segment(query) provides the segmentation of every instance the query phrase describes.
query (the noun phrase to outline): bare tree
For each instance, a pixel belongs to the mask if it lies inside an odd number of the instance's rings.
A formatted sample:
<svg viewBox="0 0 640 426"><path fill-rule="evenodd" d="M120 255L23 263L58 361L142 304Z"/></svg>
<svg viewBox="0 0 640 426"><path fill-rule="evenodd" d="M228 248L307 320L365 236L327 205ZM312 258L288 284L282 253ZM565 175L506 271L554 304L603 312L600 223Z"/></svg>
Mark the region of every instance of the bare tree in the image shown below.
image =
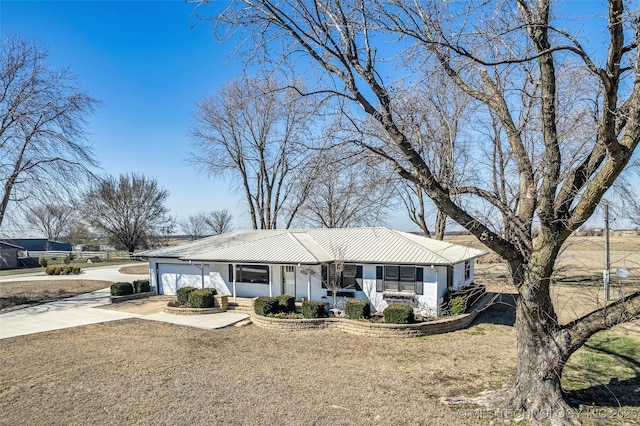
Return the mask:
<svg viewBox="0 0 640 426"><path fill-rule="evenodd" d="M474 100L448 81L443 72L434 72L429 77L429 84L411 88L403 94L398 93L394 103L394 109L398 117L398 122L402 130L416 144L416 150L432 170L445 190L456 185L457 181L462 179L466 171L467 151L461 127L462 122L466 121ZM426 236L431 236L426 218L428 195L420 185L405 179L401 179L398 190L411 220L417 225ZM448 214L436 206L434 225L434 238L440 240L444 238Z"/></svg>
<svg viewBox="0 0 640 426"><path fill-rule="evenodd" d="M208 225L207 222L207 217L205 213L195 213L197 214L192 214L185 218L178 221L178 224L181 229L191 240L195 240L204 237L206 233Z"/></svg>
<svg viewBox="0 0 640 426"><path fill-rule="evenodd" d="M361 226L373 226L383 221L389 209L394 206L395 198L393 180L389 177L392 173L378 161L359 152L349 153L341 146L321 150L315 159L312 166L307 167L306 172L310 174L305 180L310 183L308 195L300 210L300 219L309 225L330 228Z"/></svg>
<svg viewBox="0 0 640 426"><path fill-rule="evenodd" d="M205 222L206 224L214 235L217 235L229 232L232 230L232 215L225 209L221 210L214 210L209 213L205 218Z"/></svg>
<svg viewBox="0 0 640 426"><path fill-rule="evenodd" d="M169 195L168 191L160 187L155 179L149 178L136 174L122 175L117 178L110 176L100 181L84 195L82 210L84 219L97 231L104 233L123 244L132 254L138 246L145 245L149 238L161 232L165 228L172 225L165 202Z"/></svg>
<svg viewBox="0 0 640 426"><path fill-rule="evenodd" d="M297 91L273 80L261 80L244 77L230 82L216 95L203 99L199 104L199 110L195 118L196 122L191 132L195 140L192 160L212 175L227 175L242 188L254 229L275 229L282 218L286 229L290 226L307 194L305 183L293 178L305 160L302 148L312 123L313 109L310 99L300 97Z"/></svg>
<svg viewBox="0 0 640 426"><path fill-rule="evenodd" d="M512 283L519 294L516 311L518 361L514 380L502 393L495 394L495 403L530 416L563 408L568 413L561 386L562 371L567 359L595 333L640 316L640 291L630 292L565 325L560 323L549 291L556 258L569 236L590 218L607 191L627 166L640 141L640 71L638 63L639 24L622 0L610 0L604 13L607 23L600 28L608 35L607 53L599 55L593 41L581 36L567 3L535 0L476 2L402 1L247 0L235 2L218 17L218 28L241 29L251 58L267 58L276 64L310 58L318 72L316 91L339 97L355 126L362 111L386 134L379 143L358 143L393 164L399 175L423 189L440 209L505 260L510 269ZM387 77L393 64L404 68L404 86L423 84L416 71L444 70L451 82L481 105L474 118L484 122L491 113L499 122L498 138L479 138L474 142L475 176L449 187L421 155L418 142L403 129L394 106L396 82ZM495 173L497 183L503 181L512 201L506 205L491 183ZM572 96L578 90L592 93L583 99ZM533 223L539 224L539 232L533 236ZM490 162L482 153L494 152ZM273 58L275 52L282 52L282 58Z"/></svg>
<svg viewBox="0 0 640 426"><path fill-rule="evenodd" d="M85 118L95 109L96 101L80 90L75 77L66 69L55 71L47 63L48 52L18 37L2 40L0 55L0 155L0 223L1 227L11 201L23 201L30 197L37 196L44 199L55 191L75 188L95 165L90 148L85 143Z"/></svg>
<svg viewBox="0 0 640 426"><path fill-rule="evenodd" d="M59 240L61 236L68 234L74 222L76 214L76 209L69 204L61 203L44 203L29 208L26 217L26 221L44 234L50 240Z"/></svg>

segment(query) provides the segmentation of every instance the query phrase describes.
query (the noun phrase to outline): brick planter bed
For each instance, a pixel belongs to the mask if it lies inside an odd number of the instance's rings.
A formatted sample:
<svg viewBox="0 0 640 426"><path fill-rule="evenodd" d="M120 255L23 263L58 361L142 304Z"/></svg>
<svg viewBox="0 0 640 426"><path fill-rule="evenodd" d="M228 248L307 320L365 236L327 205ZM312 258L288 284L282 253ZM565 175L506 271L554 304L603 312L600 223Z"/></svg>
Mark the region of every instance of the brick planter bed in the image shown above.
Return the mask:
<svg viewBox="0 0 640 426"><path fill-rule="evenodd" d="M228 295L214 295L214 307L210 308L193 308L177 307L165 306L162 310L166 313L178 315L193 315L212 314L226 312L228 308Z"/></svg>
<svg viewBox="0 0 640 426"><path fill-rule="evenodd" d="M110 303L117 303L126 301L131 300L133 300L145 298L156 295L156 291L150 291L152 292L137 293L121 296L110 296Z"/></svg>
<svg viewBox="0 0 640 426"><path fill-rule="evenodd" d="M295 319L286 319L262 316L252 313L251 320L256 326L267 329L287 331L312 330L331 328L347 332L352 334L383 338L409 338L449 332L467 327L476 317L478 313L493 301L495 294L487 293L476 303L474 308L471 312L452 317L431 321L409 324L398 324L376 323L339 318Z"/></svg>

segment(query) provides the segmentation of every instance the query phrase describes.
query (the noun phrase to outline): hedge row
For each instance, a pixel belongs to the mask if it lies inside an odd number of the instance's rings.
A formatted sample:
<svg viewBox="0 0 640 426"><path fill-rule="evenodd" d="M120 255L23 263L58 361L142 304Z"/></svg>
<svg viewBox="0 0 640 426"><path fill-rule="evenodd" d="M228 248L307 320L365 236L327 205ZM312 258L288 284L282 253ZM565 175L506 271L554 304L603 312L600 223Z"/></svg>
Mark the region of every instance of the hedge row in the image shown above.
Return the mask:
<svg viewBox="0 0 640 426"><path fill-rule="evenodd" d="M144 293L150 291L150 285L149 280L137 280L132 283L128 282L119 282L112 284L110 288L110 292L112 296L121 296L128 295L136 293Z"/></svg>
<svg viewBox="0 0 640 426"><path fill-rule="evenodd" d="M46 267L45 272L48 275L61 275L78 274L81 272L81 268L77 266L71 266L67 265L65 266L56 266Z"/></svg>

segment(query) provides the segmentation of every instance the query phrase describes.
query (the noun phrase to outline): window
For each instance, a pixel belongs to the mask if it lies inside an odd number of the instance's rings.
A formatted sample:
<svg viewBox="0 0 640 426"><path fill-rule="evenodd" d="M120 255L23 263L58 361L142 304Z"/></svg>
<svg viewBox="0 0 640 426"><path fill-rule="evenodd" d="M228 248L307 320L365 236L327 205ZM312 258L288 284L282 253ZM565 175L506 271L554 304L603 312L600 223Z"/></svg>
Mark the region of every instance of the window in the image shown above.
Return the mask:
<svg viewBox="0 0 640 426"><path fill-rule="evenodd" d="M354 289L360 291L362 290L362 266L353 264L343 264L343 270L339 278L337 275L337 267L335 263L322 265L322 288L327 288L327 282L331 287L333 283L337 283L338 287L345 289Z"/></svg>
<svg viewBox="0 0 640 426"><path fill-rule="evenodd" d="M269 284L269 267L265 265L236 265L235 270L236 282L254 283L263 284ZM233 269L231 264L229 269L230 275L229 280L233 282Z"/></svg>
<svg viewBox="0 0 640 426"><path fill-rule="evenodd" d="M423 294L423 268L408 266L401 266L390 265L386 266L376 266L376 292L389 292L408 293Z"/></svg>
<svg viewBox="0 0 640 426"><path fill-rule="evenodd" d="M466 260L468 261L465 261L464 270L464 274L465 280L469 280L471 276L471 264L470 260Z"/></svg>

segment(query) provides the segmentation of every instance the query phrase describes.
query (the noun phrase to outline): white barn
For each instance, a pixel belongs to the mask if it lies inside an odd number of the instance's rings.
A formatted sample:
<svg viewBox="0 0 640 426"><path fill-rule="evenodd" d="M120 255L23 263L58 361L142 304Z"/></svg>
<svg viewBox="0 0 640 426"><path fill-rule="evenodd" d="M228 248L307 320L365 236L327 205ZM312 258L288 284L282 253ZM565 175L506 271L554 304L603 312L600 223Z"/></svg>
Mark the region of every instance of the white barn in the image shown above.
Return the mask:
<svg viewBox="0 0 640 426"><path fill-rule="evenodd" d="M382 227L296 230L242 230L141 253L149 259L151 286L159 294L174 295L179 287L214 287L218 293L238 297L276 296L283 294L293 295L298 299L333 302L332 292L326 288L328 282L339 282L338 307L348 298L369 299L373 311L380 311L393 302L410 302L419 313L430 315L438 315L446 288L456 289L472 283L474 279L474 260L487 252ZM341 275L336 277L336 264L343 265Z"/></svg>

